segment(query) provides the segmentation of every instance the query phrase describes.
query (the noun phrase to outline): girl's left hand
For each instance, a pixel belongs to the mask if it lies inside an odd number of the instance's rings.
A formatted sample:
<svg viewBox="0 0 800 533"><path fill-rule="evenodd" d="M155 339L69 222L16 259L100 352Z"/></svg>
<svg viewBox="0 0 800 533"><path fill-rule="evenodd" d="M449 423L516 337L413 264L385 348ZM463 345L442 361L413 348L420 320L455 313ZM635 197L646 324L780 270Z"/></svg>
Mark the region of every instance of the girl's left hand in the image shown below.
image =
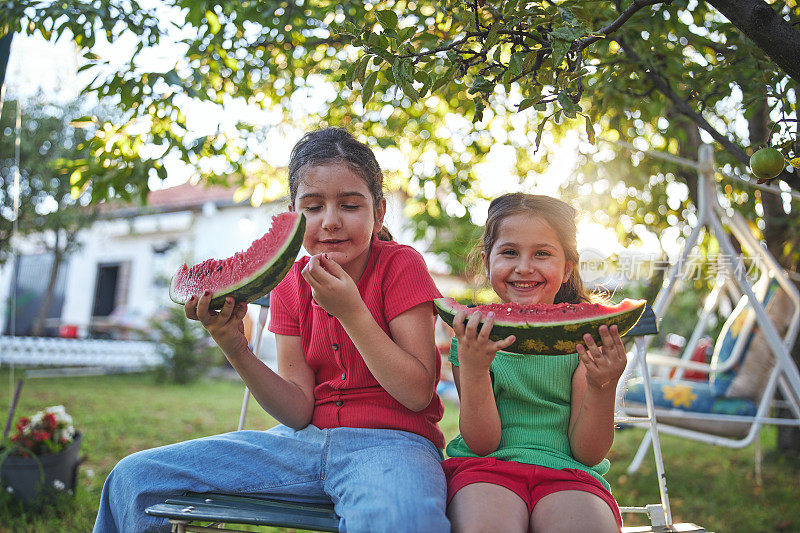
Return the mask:
<svg viewBox="0 0 800 533"><path fill-rule="evenodd" d="M584 336L584 344L578 344L576 348L582 362L585 366L587 385L598 390L603 390L611 387L614 391L618 381L625 369L627 362L626 352L616 325L608 326L603 325L599 329L599 334L602 345L598 346L590 333Z"/></svg>
<svg viewBox="0 0 800 533"><path fill-rule="evenodd" d="M327 258L325 254L319 254L312 257L303 269L301 274L311 287L313 299L329 313L340 319L348 313L358 310L363 301L353 280L336 262Z"/></svg>

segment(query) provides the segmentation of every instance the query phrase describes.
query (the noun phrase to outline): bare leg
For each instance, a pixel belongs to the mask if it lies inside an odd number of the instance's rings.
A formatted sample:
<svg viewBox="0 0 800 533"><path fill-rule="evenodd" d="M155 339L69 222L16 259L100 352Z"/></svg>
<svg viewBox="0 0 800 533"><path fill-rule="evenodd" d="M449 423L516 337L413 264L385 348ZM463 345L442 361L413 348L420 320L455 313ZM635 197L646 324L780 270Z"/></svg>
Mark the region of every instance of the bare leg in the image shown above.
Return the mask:
<svg viewBox="0 0 800 533"><path fill-rule="evenodd" d="M466 486L458 491L453 497L447 510L453 533L503 532L507 533L527 531L529 520L527 505L517 494L507 488L489 483L475 483Z"/></svg>
<svg viewBox="0 0 800 533"><path fill-rule="evenodd" d="M531 515L530 524L532 533L618 533L619 529L611 509L603 499L589 492L572 490L567 490L550 494L542 498L537 502Z"/></svg>

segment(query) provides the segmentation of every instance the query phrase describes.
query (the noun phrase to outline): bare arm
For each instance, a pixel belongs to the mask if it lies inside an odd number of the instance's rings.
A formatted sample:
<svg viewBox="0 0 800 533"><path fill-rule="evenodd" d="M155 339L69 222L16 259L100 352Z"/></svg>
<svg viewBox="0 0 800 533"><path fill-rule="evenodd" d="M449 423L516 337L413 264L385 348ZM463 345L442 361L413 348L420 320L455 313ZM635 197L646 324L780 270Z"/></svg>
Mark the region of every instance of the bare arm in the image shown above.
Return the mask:
<svg viewBox="0 0 800 533"><path fill-rule="evenodd" d="M572 377L571 412L569 439L573 456L588 467L599 463L607 454L611 447L614 437L614 410L616 385L625 368L627 361L625 351L616 326L609 327L601 326L600 331L601 346L597 346L590 334L584 337L586 347L578 344L578 352L581 360Z"/></svg>
<svg viewBox="0 0 800 533"><path fill-rule="evenodd" d="M434 335L434 318L431 302L420 304L398 315L389 322L391 337L379 326L362 299L355 284L348 274L336 263L321 256L313 256L302 272L303 277L309 282L315 301L338 319L364 360L370 371L385 390L399 402L412 411L420 411L428 406L435 392L436 382L436 353Z"/></svg>
<svg viewBox="0 0 800 533"><path fill-rule="evenodd" d="M488 337L494 322L493 313L489 315L479 333L477 329L481 316L478 311L473 314L464 326L465 311L459 311L455 317L453 326L458 342L459 367L454 367L453 372L460 399L459 428L462 437L471 451L477 455L484 456L496 450L501 441L501 423L495 400L489 369L497 351L508 346L515 340L512 335L501 341L491 341Z"/></svg>
<svg viewBox="0 0 800 533"><path fill-rule="evenodd" d="M459 418L459 432L470 450L477 455L484 456L496 450L499 445L501 436L501 424L493 392L491 380L489 373L474 376L470 375L465 376L463 386L460 368L453 366L453 373L454 381L458 390L460 403Z"/></svg>
<svg viewBox="0 0 800 533"><path fill-rule="evenodd" d="M295 429L301 429L310 423L314 407L313 389L315 375L304 359L299 336L276 335L280 375L274 372L255 356L248 346L244 331L243 319L247 308L245 303L234 305L233 298L228 298L220 312L209 311L210 295L204 295L199 300L191 299L186 305L186 317L200 321L223 351L226 357L248 387L260 405L272 416L282 423Z"/></svg>

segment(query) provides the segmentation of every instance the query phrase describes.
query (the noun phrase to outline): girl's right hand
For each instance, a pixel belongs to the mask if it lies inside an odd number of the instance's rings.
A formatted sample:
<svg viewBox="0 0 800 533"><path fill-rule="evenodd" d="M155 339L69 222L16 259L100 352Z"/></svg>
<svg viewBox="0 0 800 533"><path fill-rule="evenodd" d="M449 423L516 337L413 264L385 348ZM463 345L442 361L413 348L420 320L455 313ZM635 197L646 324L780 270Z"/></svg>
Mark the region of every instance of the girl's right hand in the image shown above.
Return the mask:
<svg viewBox="0 0 800 533"><path fill-rule="evenodd" d="M474 312L465 325L466 310L461 310L456 313L453 323L453 327L458 343L458 353L460 372L487 372L498 351L510 346L515 341L515 336L511 335L499 341L490 340L489 335L494 324L494 313L490 312L487 316L485 322L479 332L478 328L482 315L479 311Z"/></svg>
<svg viewBox="0 0 800 533"><path fill-rule="evenodd" d="M225 353L230 356L234 356L244 349L248 349L248 342L244 332L243 318L247 312L247 305L244 301L237 304L231 296L227 298L221 310L217 311L210 310L211 293L207 290L199 299L195 296L190 297L185 306L185 313L187 318L199 321Z"/></svg>

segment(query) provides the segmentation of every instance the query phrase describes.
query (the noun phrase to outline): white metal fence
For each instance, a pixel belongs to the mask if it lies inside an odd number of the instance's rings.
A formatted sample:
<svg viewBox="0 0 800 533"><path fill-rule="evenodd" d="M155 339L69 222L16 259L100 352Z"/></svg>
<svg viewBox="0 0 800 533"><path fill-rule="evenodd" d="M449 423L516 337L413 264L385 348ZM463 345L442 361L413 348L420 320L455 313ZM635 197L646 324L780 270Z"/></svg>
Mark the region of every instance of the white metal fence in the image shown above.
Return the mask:
<svg viewBox="0 0 800 533"><path fill-rule="evenodd" d="M31 337L22 337L0 336L0 364L42 365L66 367L71 366L87 366L132 371L156 365L163 361L157 352L155 343L143 341L95 340Z"/></svg>

